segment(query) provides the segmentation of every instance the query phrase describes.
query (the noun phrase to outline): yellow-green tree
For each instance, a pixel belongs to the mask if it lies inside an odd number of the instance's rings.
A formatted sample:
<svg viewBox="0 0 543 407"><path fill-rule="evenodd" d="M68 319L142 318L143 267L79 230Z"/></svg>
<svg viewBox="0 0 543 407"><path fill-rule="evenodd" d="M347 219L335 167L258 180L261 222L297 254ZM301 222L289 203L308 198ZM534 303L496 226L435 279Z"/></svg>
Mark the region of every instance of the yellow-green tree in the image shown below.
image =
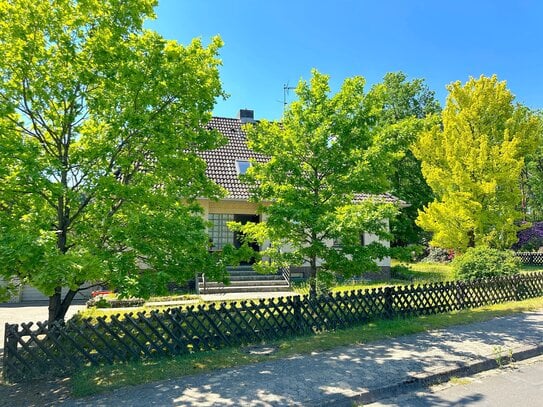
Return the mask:
<svg viewBox="0 0 543 407"><path fill-rule="evenodd" d="M414 148L414 153L422 162L422 172L428 184L434 192L436 198L420 212L417 222L422 228L433 233L432 245L462 252L468 247L483 245L505 249L515 242L518 228L515 222L523 217L519 208L521 201L519 181L524 162L524 157L535 149L541 126L540 119L527 108L514 102L514 95L508 90L504 81L499 81L496 76L488 77L482 76L477 79L471 77L467 83L454 82L448 86L449 94L442 115L442 123L423 133Z"/></svg>

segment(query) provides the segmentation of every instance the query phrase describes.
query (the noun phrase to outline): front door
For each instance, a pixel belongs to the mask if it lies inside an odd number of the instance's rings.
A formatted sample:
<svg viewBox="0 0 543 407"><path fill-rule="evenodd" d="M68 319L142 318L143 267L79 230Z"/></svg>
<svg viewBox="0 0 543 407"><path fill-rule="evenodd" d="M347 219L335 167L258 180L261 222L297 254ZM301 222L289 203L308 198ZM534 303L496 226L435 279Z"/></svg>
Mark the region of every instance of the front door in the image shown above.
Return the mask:
<svg viewBox="0 0 543 407"><path fill-rule="evenodd" d="M234 214L234 221L240 223L244 225L248 222L259 223L259 215L241 214ZM244 238L244 234L240 232L234 232L234 246L238 249L243 243ZM256 242L252 242L248 244L254 251L259 252L259 246ZM252 259L248 262L243 262L246 264L250 264L254 263L254 258L250 258Z"/></svg>

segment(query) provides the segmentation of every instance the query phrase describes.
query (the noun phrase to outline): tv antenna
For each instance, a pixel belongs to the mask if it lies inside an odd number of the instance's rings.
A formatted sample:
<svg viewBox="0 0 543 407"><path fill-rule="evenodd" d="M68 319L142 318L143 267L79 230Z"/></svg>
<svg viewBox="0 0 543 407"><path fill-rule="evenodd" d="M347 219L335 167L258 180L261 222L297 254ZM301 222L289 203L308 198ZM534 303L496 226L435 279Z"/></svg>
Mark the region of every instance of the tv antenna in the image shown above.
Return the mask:
<svg viewBox="0 0 543 407"><path fill-rule="evenodd" d="M283 100L283 108L285 111L287 104L287 97L289 93L290 90L294 90L296 88L288 85L290 84L287 81L287 83L283 85L283 91L284 95Z"/></svg>

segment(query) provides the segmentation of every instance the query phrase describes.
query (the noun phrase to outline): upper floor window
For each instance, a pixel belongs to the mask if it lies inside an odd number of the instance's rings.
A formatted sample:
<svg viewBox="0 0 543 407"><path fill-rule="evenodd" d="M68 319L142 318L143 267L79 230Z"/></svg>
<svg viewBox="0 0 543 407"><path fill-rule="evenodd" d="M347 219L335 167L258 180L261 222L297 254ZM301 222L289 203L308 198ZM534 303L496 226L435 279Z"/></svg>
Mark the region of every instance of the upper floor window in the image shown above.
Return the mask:
<svg viewBox="0 0 543 407"><path fill-rule="evenodd" d="M242 175L246 173L248 169L251 165L250 161L244 160L236 160L236 167L238 175Z"/></svg>

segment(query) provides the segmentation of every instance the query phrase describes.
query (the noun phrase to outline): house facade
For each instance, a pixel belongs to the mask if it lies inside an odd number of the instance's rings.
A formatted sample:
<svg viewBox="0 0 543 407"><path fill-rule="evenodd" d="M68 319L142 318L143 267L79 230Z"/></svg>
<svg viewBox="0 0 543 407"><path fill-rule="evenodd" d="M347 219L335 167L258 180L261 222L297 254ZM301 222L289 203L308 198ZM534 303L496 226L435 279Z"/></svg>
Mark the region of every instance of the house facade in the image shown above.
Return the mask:
<svg viewBox="0 0 543 407"><path fill-rule="evenodd" d="M207 164L206 175L227 191L227 195L219 201L204 199L199 200L204 212L204 216L212 223L209 231L211 250L221 250L227 243L239 247L240 243L239 236L228 229L227 223L231 221L244 222L260 222L266 220L257 212L258 204L249 201L250 196L248 186L240 180L239 176L245 172L250 165L248 161L266 162L268 158L249 149L247 145L247 138L242 126L248 123L255 122L253 110L240 110L238 118L213 117L208 124L208 128L218 130L227 139L227 143L223 146L214 150L204 152L200 154ZM382 272L367 277L381 278L389 276L391 258L384 258L378 262ZM292 277L297 278L306 277L309 272L309 265L304 265L300 267L291 268ZM361 240L366 245L379 239L375 234L363 233ZM377 198L389 203L402 203L398 199L389 194L382 194ZM362 200L376 197L368 194L358 194L357 199ZM389 246L389 241L381 241L385 246ZM254 250L261 250L259 246L254 246ZM388 224L389 220L383 220ZM331 240L330 245L334 245Z"/></svg>
<svg viewBox="0 0 543 407"><path fill-rule="evenodd" d="M239 177L251 166L249 160L255 160L259 162L267 162L267 157L248 149L246 135L242 128L243 124L254 121L252 110L241 110L239 119L216 117L212 118L208 124L208 128L219 131L228 141L225 145L213 150L202 152L201 156L207 164L206 175L227 191L227 196L219 201L207 199L200 199L199 202L203 209L204 215L213 225L209 230L211 250L220 250L228 243L239 247L240 242L238 236L227 228L227 222L234 221L244 223L249 222L261 222L260 216L257 212L257 204L249 201L249 191L247 185L242 182Z"/></svg>

